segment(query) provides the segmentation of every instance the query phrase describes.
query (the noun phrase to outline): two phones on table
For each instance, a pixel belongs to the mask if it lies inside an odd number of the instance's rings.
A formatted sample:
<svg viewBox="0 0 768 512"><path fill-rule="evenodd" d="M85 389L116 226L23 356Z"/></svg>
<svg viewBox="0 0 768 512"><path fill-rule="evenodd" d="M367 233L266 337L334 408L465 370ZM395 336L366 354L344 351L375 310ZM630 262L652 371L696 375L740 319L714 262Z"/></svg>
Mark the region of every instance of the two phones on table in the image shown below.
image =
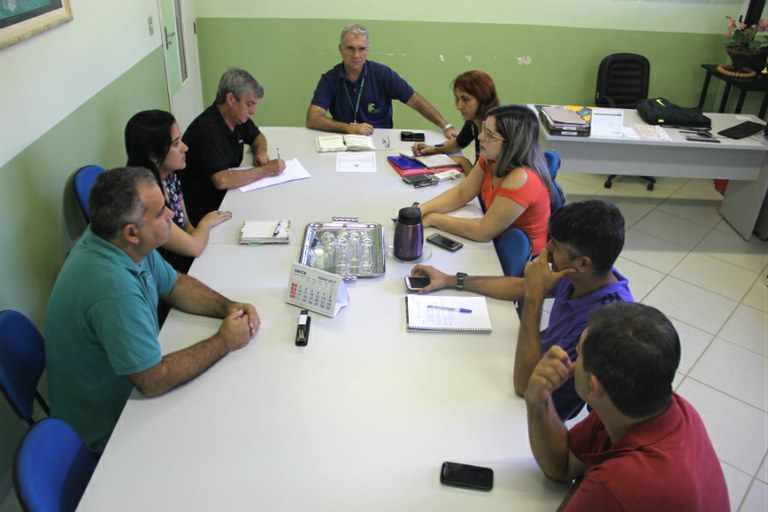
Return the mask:
<svg viewBox="0 0 768 512"><path fill-rule="evenodd" d="M700 142L720 143L720 140L716 139L710 132L706 131L691 131L681 130L680 133L684 135L684 136L687 141Z"/></svg>
<svg viewBox="0 0 768 512"><path fill-rule="evenodd" d="M436 233L427 237L427 241L442 248L453 252L463 247L462 243L445 236L438 233ZM417 291L429 285L430 281L428 276L406 276L405 278L406 286L409 291Z"/></svg>

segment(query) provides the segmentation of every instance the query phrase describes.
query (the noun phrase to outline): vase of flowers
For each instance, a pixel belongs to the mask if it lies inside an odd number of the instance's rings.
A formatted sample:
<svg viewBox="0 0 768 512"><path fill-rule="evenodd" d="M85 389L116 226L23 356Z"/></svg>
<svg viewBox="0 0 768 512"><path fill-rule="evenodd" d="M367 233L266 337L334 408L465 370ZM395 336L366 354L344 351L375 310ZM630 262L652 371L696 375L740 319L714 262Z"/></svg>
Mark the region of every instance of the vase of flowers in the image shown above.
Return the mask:
<svg viewBox="0 0 768 512"><path fill-rule="evenodd" d="M750 26L727 16L727 35L729 40L726 46L726 50L730 57L732 63L731 70L735 72L744 72L749 71L758 72L763 70L766 66L766 60L768 56L768 41L765 36L757 36L768 29L768 19L762 19Z"/></svg>

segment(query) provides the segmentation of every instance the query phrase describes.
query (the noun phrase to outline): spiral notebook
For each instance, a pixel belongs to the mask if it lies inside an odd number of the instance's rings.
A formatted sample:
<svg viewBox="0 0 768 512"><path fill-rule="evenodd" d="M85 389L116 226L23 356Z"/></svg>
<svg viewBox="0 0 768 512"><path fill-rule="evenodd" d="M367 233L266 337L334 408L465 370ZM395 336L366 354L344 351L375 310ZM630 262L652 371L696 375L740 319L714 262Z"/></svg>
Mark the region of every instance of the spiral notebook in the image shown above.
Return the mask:
<svg viewBox="0 0 768 512"><path fill-rule="evenodd" d="M492 328L485 297L478 296L407 295L405 299L406 311L406 324L409 332L447 332L468 333L491 334Z"/></svg>

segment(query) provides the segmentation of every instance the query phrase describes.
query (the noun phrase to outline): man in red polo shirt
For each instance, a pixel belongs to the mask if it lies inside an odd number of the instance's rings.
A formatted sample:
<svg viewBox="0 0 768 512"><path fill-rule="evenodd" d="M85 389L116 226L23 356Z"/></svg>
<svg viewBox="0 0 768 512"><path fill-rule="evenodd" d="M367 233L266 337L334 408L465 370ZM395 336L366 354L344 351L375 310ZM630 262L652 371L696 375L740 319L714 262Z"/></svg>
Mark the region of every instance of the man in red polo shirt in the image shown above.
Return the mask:
<svg viewBox="0 0 768 512"><path fill-rule="evenodd" d="M678 335L669 320L655 308L635 303L617 302L594 310L577 347L579 356L573 364L561 347L553 346L536 367L530 379L525 396L528 411L529 437L534 456L545 474L556 481L577 481L563 505L567 511L588 510L669 510L726 511L730 509L727 488L719 461L700 417L689 403L672 391L672 382L679 362L681 350ZM594 409L588 417L568 431L555 412L551 397L552 392L565 382L573 374L577 393Z"/></svg>

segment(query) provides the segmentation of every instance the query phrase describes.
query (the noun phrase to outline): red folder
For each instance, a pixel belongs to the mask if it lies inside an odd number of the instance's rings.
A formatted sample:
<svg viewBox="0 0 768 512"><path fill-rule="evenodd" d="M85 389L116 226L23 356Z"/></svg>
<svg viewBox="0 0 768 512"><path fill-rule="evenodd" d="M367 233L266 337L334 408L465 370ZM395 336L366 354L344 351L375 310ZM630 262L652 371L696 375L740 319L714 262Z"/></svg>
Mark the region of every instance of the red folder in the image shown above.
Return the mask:
<svg viewBox="0 0 768 512"><path fill-rule="evenodd" d="M390 165L401 177L425 174L433 174L453 169L461 171L460 165L432 168L427 167L414 160L403 157L392 156L387 158L387 160Z"/></svg>

